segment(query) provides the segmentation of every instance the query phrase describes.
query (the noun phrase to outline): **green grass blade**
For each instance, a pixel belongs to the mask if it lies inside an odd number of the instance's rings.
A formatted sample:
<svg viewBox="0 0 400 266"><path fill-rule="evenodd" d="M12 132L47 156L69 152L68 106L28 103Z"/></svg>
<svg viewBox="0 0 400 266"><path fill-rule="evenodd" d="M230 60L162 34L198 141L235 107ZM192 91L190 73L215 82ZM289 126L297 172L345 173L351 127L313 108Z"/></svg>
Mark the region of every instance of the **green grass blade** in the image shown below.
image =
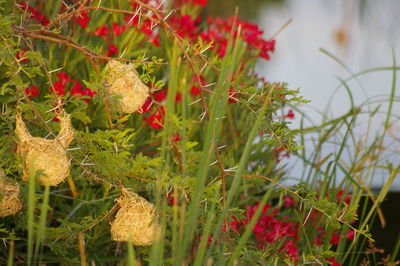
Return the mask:
<svg viewBox="0 0 400 266"><path fill-rule="evenodd" d="M49 202L50 186L45 186L44 198L43 199L39 221L37 234L36 238L36 242L34 256L34 261L36 261L38 257L39 252L42 242L45 238L47 215L49 207L48 202Z"/></svg>
<svg viewBox="0 0 400 266"><path fill-rule="evenodd" d="M202 240L201 240L197 251L197 255L194 262L194 266L201 266L205 258L204 257L206 250L208 242L208 240L215 216L215 209L217 200L219 196L218 194L218 197L215 197L208 215L204 228L202 236Z"/></svg>
<svg viewBox="0 0 400 266"><path fill-rule="evenodd" d="M182 265L186 251L193 236L198 223L199 208L207 177L210 162L216 146L216 137L219 131L222 119L216 119L223 116L226 108L227 97L223 97L223 93L228 91L231 83L231 76L234 71L230 68L231 62L236 60L234 51L231 56L231 52L233 43L232 38L228 44L227 52L223 60L222 66L218 81L216 86L216 90L210 101L211 105L210 118L208 122L206 131L203 149L201 156L195 187L194 195L189 207L188 216L186 223L183 243L174 265Z"/></svg>
<svg viewBox="0 0 400 266"><path fill-rule="evenodd" d="M13 265L14 257L14 250L15 244L14 240L11 240L9 246L9 250L7 262L7 266L11 266Z"/></svg>
<svg viewBox="0 0 400 266"><path fill-rule="evenodd" d="M252 149L254 140L257 134L259 128L263 119L268 106L269 101L266 99L263 105L258 111L258 114L256 120L247 140L246 144L239 162L239 165L232 182L231 188L229 190L227 195L227 199L224 207L219 217L218 221L216 225L216 229L214 234L214 238L217 239L221 231L222 226L225 218L228 212L229 207L231 204L236 194L240 184L241 178L246 168L251 150ZM272 85L267 97L268 99L275 87ZM215 241L211 244L214 245Z"/></svg>
<svg viewBox="0 0 400 266"><path fill-rule="evenodd" d="M129 241L127 242L128 258L128 265L131 266L136 266L136 262L134 250L133 245L131 241Z"/></svg>
<svg viewBox="0 0 400 266"><path fill-rule="evenodd" d="M27 227L28 235L27 242L28 240L27 255L27 265L31 265L32 258L33 252L33 248L34 240L33 242L34 230L34 215L35 203L36 199L35 192L36 175L31 174L29 178L28 198L27 211Z"/></svg>
<svg viewBox="0 0 400 266"><path fill-rule="evenodd" d="M397 240L396 243L395 247L394 247L391 255L390 262L392 262L392 263L397 259L400 249L400 235L399 235Z"/></svg>

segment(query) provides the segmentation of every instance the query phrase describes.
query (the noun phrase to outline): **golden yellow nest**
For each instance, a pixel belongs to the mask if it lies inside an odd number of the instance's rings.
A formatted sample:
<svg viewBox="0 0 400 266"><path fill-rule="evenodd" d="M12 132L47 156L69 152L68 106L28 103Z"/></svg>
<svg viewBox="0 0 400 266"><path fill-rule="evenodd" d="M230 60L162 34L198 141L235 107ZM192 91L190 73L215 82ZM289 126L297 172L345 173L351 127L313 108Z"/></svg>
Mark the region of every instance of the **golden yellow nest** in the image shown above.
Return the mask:
<svg viewBox="0 0 400 266"><path fill-rule="evenodd" d="M133 245L146 246L153 244L153 242L159 238L161 230L160 226L157 221L157 214L154 205L147 201L145 199L134 193L130 193L129 196L124 196L118 199L118 203L121 207L117 214L115 219L111 226L111 233L113 241L132 241Z"/></svg>
<svg viewBox="0 0 400 266"><path fill-rule="evenodd" d="M22 206L21 202L19 198L20 189L19 186L16 182L12 182L12 181L5 178L3 173L0 169L0 217L10 216L15 214L20 210Z"/></svg>
<svg viewBox="0 0 400 266"><path fill-rule="evenodd" d="M138 76L137 72L132 64L123 64L117 61L113 60L107 63L105 71L105 80L104 78L105 85L109 93L118 95L121 97L120 102L120 110L125 113L132 113L140 109L145 102L149 94L149 90L147 86L142 83Z"/></svg>
<svg viewBox="0 0 400 266"><path fill-rule="evenodd" d="M39 178L39 183L42 185L56 186L68 177L70 169L70 162L66 150L73 139L73 129L71 122L70 115L64 112L60 117L60 122L61 130L55 139L48 139L32 136L27 129L25 124L21 117L21 114L17 114L16 119L16 127L15 132L18 139L18 150L23 160L23 168L24 172L23 179L28 180L30 176L36 176L37 171L43 171Z"/></svg>

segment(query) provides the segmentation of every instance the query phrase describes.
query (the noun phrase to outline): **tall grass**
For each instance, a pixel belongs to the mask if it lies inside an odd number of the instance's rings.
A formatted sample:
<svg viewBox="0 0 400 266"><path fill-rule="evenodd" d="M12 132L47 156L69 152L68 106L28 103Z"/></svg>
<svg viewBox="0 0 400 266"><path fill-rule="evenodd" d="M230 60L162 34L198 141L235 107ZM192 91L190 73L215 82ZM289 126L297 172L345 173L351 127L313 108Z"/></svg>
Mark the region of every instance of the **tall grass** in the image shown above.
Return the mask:
<svg viewBox="0 0 400 266"><path fill-rule="evenodd" d="M320 50L333 59L349 72L350 76L345 79L339 79L340 84L337 89L343 88L347 93L350 104L349 109L345 114L337 118L329 118L327 113L322 113L323 120L320 124L304 127L305 121L313 121L306 113L297 109L302 115L299 132L299 138L301 143L305 148L298 153L298 158L302 163L303 170L300 179L305 180L318 188L321 194L334 199L335 195L329 195L329 187L338 187L351 192L352 204L364 203L358 207L358 224L357 229L361 231L368 230L378 217L383 228L387 218L380 208L380 204L385 200L393 182L400 172L400 164L396 163L396 157L391 158L388 156L398 156L395 150L384 148L397 140L391 141L387 133L391 126L398 122L398 117L393 112L393 105L400 100L396 94L396 74L400 69L396 64L395 56L393 53L393 66L368 69L355 74L340 60L325 50ZM352 80L361 78L362 76L377 71L392 71L391 85L388 95L382 100L377 101L375 97L368 98L357 105L354 100L353 89L347 84ZM337 251L344 265L359 265L363 256L367 256L362 252L366 247L366 238L356 233L354 240L349 243L341 242L338 246ZM381 175L387 176L386 180L378 192L374 193L371 186L374 179ZM391 255L391 262L396 260L399 248L395 246ZM385 125L380 127L378 123Z"/></svg>

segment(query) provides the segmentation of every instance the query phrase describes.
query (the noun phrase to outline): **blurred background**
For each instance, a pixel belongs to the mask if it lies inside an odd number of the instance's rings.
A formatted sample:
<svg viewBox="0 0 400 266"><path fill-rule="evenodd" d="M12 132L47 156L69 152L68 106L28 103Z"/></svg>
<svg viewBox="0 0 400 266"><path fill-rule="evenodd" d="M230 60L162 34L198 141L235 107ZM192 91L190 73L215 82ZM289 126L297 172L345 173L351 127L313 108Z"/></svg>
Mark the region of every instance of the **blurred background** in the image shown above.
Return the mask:
<svg viewBox="0 0 400 266"><path fill-rule="evenodd" d="M355 74L368 69L393 66L394 56L400 56L400 1L394 0L341 0L331 1L309 0L209 0L206 14L225 17L233 15L237 6L241 18L258 24L264 33L266 39L276 35L276 51L271 57L270 61L260 60L256 71L270 82L279 81L288 82L290 88L300 88L300 94L311 102L299 108L311 119L304 120L305 127L320 124L322 119L338 117L348 112L351 106L348 94L339 79L345 80ZM368 73L348 82L356 106L368 100L376 102L366 108L371 111L390 95L393 71L386 70ZM370 133L383 128L386 107L384 102L381 108L383 113L374 117ZM369 115L365 114L360 120L355 131L361 138L366 134ZM391 137L400 140L400 123L394 123L390 131ZM386 143L394 153L400 154L400 143L392 139ZM373 181L372 187L379 189L387 178L378 174ZM299 127L301 116L298 112L293 123L293 127ZM400 178L396 178L392 190L400 190ZM400 156L389 156L394 165L400 163ZM395 102L393 115L400 115L399 105ZM319 49L323 49L332 55L334 59ZM331 151L327 147L326 154ZM397 84L396 92L400 88ZM295 173L299 170L296 166Z"/></svg>
<svg viewBox="0 0 400 266"><path fill-rule="evenodd" d="M224 17L234 14L237 5L241 18L258 24L264 31L264 36L267 40L276 34L276 51L269 61L259 60L257 72L271 82L280 81L288 82L290 88L300 88L300 94L311 102L299 108L311 119L305 121L305 127L320 124L325 119L330 119L343 115L349 111L351 107L348 94L339 79L345 80L355 74L369 69L383 67L393 67L394 57L400 57L400 1L394 0L339 0L331 1L309 0L305 1L297 0L209 0L207 14ZM368 73L348 82L356 106L367 101L371 103L363 107L368 112L360 117L354 131L356 137L364 137L367 132L369 114L381 103L382 113L373 118L369 132L372 140L377 135L373 133L383 129L387 107L386 101L391 92L393 70L382 70ZM388 251L394 247L399 231L400 217L397 206L400 201L400 178L396 177L387 199L381 204L388 223L383 230L379 223L374 224L372 231L378 245ZM389 139L383 143L389 148L386 160L397 166L400 162L400 124L398 120L400 113L399 103L395 101L393 108L394 122L388 133ZM299 176L303 169L301 164L294 158L286 159L292 180L288 180L287 184L297 183ZM379 190L387 178L387 174L376 172L371 181L372 189ZM322 152L326 155L338 148L338 143L333 143L330 147L326 146ZM297 111L292 127L298 128L302 116ZM321 48L333 55L335 59L320 50ZM311 140L306 149L314 149ZM396 95L398 95L400 86L396 83ZM291 20L290 24L281 31L279 30Z"/></svg>

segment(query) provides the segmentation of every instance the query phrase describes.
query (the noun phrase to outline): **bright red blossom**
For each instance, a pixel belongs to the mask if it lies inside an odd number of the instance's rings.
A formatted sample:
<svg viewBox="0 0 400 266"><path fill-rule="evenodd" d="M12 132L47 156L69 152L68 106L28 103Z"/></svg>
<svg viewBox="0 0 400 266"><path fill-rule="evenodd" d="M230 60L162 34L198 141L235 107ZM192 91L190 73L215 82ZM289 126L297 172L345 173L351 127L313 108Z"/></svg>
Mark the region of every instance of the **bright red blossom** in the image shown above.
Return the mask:
<svg viewBox="0 0 400 266"><path fill-rule="evenodd" d="M175 142L175 143L180 141L182 138L179 133L175 133L173 136L173 142Z"/></svg>
<svg viewBox="0 0 400 266"><path fill-rule="evenodd" d="M36 86L32 85L31 87L25 89L25 93L29 96L31 96L33 98L37 97L38 95L39 97L40 92Z"/></svg>
<svg viewBox="0 0 400 266"><path fill-rule="evenodd" d="M163 106L161 106L160 110L158 110L154 113L149 116L143 118L151 128L158 130L163 128L163 118L165 114L165 111Z"/></svg>
<svg viewBox="0 0 400 266"><path fill-rule="evenodd" d="M286 255L292 260L299 260L299 251L294 242L298 239L298 225L289 221L284 221L289 218L285 217L278 219L279 215L279 210L275 208L271 210L271 206L267 204L263 206L262 213L253 229L253 232L257 240L259 249L265 249L276 241L284 241L282 247L278 252L286 252ZM230 222L221 229L225 231L230 228L237 232L243 231L255 213L260 203L256 204L247 206L247 209L245 213L246 218L243 220L237 220L236 217L232 216L232 221Z"/></svg>
<svg viewBox="0 0 400 266"><path fill-rule="evenodd" d="M233 87L230 87L229 91L228 102L230 104L236 103L238 101L236 97L236 93L237 94Z"/></svg>
<svg viewBox="0 0 400 266"><path fill-rule="evenodd" d="M141 113L146 113L151 111L151 107L153 103L151 97L148 97L143 105L138 112Z"/></svg>
<svg viewBox="0 0 400 266"><path fill-rule="evenodd" d="M341 266L341 264L336 261L334 257L330 257L332 258L328 258L327 261L331 263L329 264L332 266Z"/></svg>
<svg viewBox="0 0 400 266"><path fill-rule="evenodd" d="M88 15L88 11L83 11L85 12L82 12L75 17L76 22L81 26L81 28L85 29L87 26L87 25L90 21L90 17Z"/></svg>
<svg viewBox="0 0 400 266"><path fill-rule="evenodd" d="M118 49L114 44L110 44L108 47L108 51L107 56L110 57L118 53Z"/></svg>
<svg viewBox="0 0 400 266"><path fill-rule="evenodd" d="M118 23L114 22L116 23L113 23L112 29L113 33L117 36L121 35L125 30L125 26L123 25L119 26Z"/></svg>
<svg viewBox="0 0 400 266"><path fill-rule="evenodd" d="M184 15L180 16L175 16L171 17L170 21L171 25L175 30L178 35L183 38L188 38L192 40L196 40L198 35L199 29L200 28L196 25L200 23L200 17L198 17L194 19L189 15Z"/></svg>
<svg viewBox="0 0 400 266"><path fill-rule="evenodd" d="M19 5L22 10L27 11L30 13L30 18L37 21L40 24L44 26L46 26L50 23L46 16L45 16L42 14L40 12L38 8L34 8L31 6L26 2L20 2Z"/></svg>
<svg viewBox="0 0 400 266"><path fill-rule="evenodd" d="M290 119L294 119L295 117L294 111L291 109L287 111L289 112L283 117Z"/></svg>
<svg viewBox="0 0 400 266"><path fill-rule="evenodd" d="M293 207L296 205L296 201L292 198L294 197L288 196L286 196L283 198L284 202L284 207L288 208Z"/></svg>
<svg viewBox="0 0 400 266"><path fill-rule="evenodd" d="M340 234L336 233L336 231L334 231L331 237L330 243L334 246L338 245L340 241Z"/></svg>
<svg viewBox="0 0 400 266"><path fill-rule="evenodd" d="M167 90L159 90L159 91L152 93L153 99L158 102L160 103L164 101L166 99L167 95Z"/></svg>
<svg viewBox="0 0 400 266"><path fill-rule="evenodd" d="M96 36L105 37L108 35L109 31L108 27L106 26L108 25L104 25L101 27L96 28L95 33L94 33Z"/></svg>
<svg viewBox="0 0 400 266"><path fill-rule="evenodd" d="M27 57L27 53L26 50L22 49L20 49L20 51L16 53L16 58L20 60L20 61L24 63L28 61L29 60L25 57Z"/></svg>
<svg viewBox="0 0 400 266"><path fill-rule="evenodd" d="M175 102L180 103L182 103L182 93L178 92L176 95L175 100Z"/></svg>

